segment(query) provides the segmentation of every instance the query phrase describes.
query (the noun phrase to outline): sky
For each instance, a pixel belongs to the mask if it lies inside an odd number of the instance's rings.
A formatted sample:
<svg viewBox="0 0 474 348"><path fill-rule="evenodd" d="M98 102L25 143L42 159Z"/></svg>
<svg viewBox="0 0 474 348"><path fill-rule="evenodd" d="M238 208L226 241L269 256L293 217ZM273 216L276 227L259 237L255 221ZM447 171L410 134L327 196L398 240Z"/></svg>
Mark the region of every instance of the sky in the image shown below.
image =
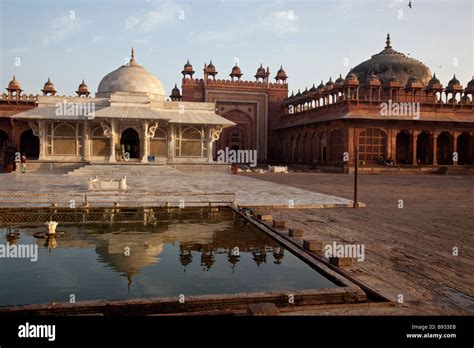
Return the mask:
<svg viewBox="0 0 474 348"><path fill-rule="evenodd" d="M409 0L178 0L24 0L14 1L0 0L0 83L3 91L14 74L27 94L38 94L49 76L60 94L73 95L83 78L94 94L102 77L127 62L134 46L136 60L162 81L168 95L176 82L180 86L182 68L188 58L192 62L197 78L203 78L203 65L211 59L219 72L218 78L228 78L233 65L238 62L244 75L242 79L254 80L254 76L261 63L269 69L273 78L281 64L287 73L290 93L339 76L345 76L350 69L384 48L386 35L390 32L393 48L425 63L446 86L454 73L464 87L474 74L474 0L411 0L412 8L407 7Z"/></svg>

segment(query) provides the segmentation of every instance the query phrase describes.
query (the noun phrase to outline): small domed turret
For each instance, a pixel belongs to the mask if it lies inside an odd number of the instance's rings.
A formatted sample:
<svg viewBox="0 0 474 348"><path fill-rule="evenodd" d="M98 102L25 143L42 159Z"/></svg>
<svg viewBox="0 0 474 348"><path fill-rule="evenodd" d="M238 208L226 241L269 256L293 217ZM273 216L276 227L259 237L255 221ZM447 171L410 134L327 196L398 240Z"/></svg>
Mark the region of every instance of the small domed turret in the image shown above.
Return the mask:
<svg viewBox="0 0 474 348"><path fill-rule="evenodd" d="M448 86L449 89L462 89L462 87L459 81L456 77L455 74L452 79L449 81Z"/></svg>
<svg viewBox="0 0 474 348"><path fill-rule="evenodd" d="M76 92L79 97L83 96L83 95L87 97L91 94L90 93L87 85L84 81L84 78L79 86L77 91Z"/></svg>
<svg viewBox="0 0 474 348"><path fill-rule="evenodd" d="M275 77L276 81L280 81L284 82L286 81L288 77L285 71L281 66L277 73Z"/></svg>
<svg viewBox="0 0 474 348"><path fill-rule="evenodd" d="M188 75L192 78L195 71L194 72L193 67L189 60L189 58L184 66L182 71L183 77L186 77Z"/></svg>
<svg viewBox="0 0 474 348"><path fill-rule="evenodd" d="M13 75L13 77L11 81L9 83L7 88L5 89L7 90L10 97L14 95L14 94L18 97L19 97L22 91L21 86L18 80L17 81L15 75Z"/></svg>
<svg viewBox="0 0 474 348"><path fill-rule="evenodd" d="M441 84L439 79L435 76L437 75L435 73L428 83L428 89L434 89L441 90L442 88L442 84Z"/></svg>
<svg viewBox="0 0 474 348"><path fill-rule="evenodd" d="M350 70L350 71L346 76L344 83L344 85L359 85L359 81L356 74L352 71L354 70Z"/></svg>
<svg viewBox="0 0 474 348"><path fill-rule="evenodd" d="M470 93L474 93L474 75L473 77L468 83L466 87L465 92Z"/></svg>
<svg viewBox="0 0 474 348"><path fill-rule="evenodd" d="M54 85L50 80L49 76L48 79L46 83L44 85L43 89L41 90L45 96L49 94L53 96L55 95L57 91L55 90Z"/></svg>
<svg viewBox="0 0 474 348"><path fill-rule="evenodd" d="M216 70L215 66L213 64L211 59L209 65L205 64L204 69L204 73L205 77L210 76L212 76L215 80L215 76L219 73Z"/></svg>
<svg viewBox="0 0 474 348"><path fill-rule="evenodd" d="M173 88L171 93L170 98L172 101L177 101L181 100L182 96L181 96L179 88L178 89L177 84L175 84L174 88Z"/></svg>
<svg viewBox="0 0 474 348"><path fill-rule="evenodd" d="M257 81L261 79L261 80L265 80L266 76L266 71L262 63L259 68L257 70L255 77Z"/></svg>
<svg viewBox="0 0 474 348"><path fill-rule="evenodd" d="M336 79L335 83L335 87L339 87L343 85L344 81L344 78L342 78L342 74L341 73L337 79Z"/></svg>
<svg viewBox="0 0 474 348"><path fill-rule="evenodd" d="M243 75L240 68L236 63L234 67L232 69L231 73L229 75L232 79L237 78L239 81L242 75Z"/></svg>

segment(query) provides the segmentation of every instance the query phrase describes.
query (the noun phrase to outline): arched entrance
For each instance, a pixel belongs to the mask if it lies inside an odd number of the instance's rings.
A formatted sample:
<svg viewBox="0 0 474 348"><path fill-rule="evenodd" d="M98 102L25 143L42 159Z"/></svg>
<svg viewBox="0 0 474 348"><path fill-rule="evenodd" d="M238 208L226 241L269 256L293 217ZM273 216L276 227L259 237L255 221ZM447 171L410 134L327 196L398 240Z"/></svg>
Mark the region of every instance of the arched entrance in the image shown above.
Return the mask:
<svg viewBox="0 0 474 348"><path fill-rule="evenodd" d="M412 159L412 155L410 145L410 137L409 132L405 130L398 133L396 139L396 163L399 164L410 164Z"/></svg>
<svg viewBox="0 0 474 348"><path fill-rule="evenodd" d="M225 150L225 148L243 150L251 150L256 149L256 144L257 142L254 133L255 127L251 116L240 110L232 110L221 115L225 118L236 123L236 126L224 129L220 135L219 140L217 140L214 146L214 156L216 156L218 150Z"/></svg>
<svg viewBox="0 0 474 348"><path fill-rule="evenodd" d="M440 165L446 165L453 164L453 160L452 156L453 152L453 140L451 135L447 132L443 132L438 135L437 141L437 163Z"/></svg>
<svg viewBox="0 0 474 348"><path fill-rule="evenodd" d="M137 131L131 128L128 128L122 132L120 143L123 147L124 151L124 153L129 153L129 158L132 159L138 159L140 155L140 144L139 135Z"/></svg>
<svg viewBox="0 0 474 348"><path fill-rule="evenodd" d="M26 131L25 131L21 134L20 139L20 152L21 154L25 153L26 157L31 160L31 159L35 160L38 159L39 155L39 139L33 133L31 129Z"/></svg>
<svg viewBox="0 0 474 348"><path fill-rule="evenodd" d="M4 168L6 164L6 151L8 140L8 134L5 132L1 130L0 131L0 170Z"/></svg>
<svg viewBox="0 0 474 348"><path fill-rule="evenodd" d="M417 140L417 163L423 165L432 164L433 157L431 148L432 149L429 132L424 131L418 135Z"/></svg>
<svg viewBox="0 0 474 348"><path fill-rule="evenodd" d="M327 138L327 132L325 131L321 133L320 139L320 143L319 150L320 148L319 161L321 163L323 163L327 161L327 147L328 143Z"/></svg>
<svg viewBox="0 0 474 348"><path fill-rule="evenodd" d="M330 144L329 148L330 152L330 158L331 162L336 163L342 163L343 161L344 144L344 140L342 132L340 129L336 129L331 132L330 139Z"/></svg>
<svg viewBox="0 0 474 348"><path fill-rule="evenodd" d="M245 146L243 134L242 130L234 128L235 129L232 129L228 136L228 145L231 150L236 150L245 149Z"/></svg>
<svg viewBox="0 0 474 348"><path fill-rule="evenodd" d="M468 132L463 132L458 136L457 143L458 160L458 164L463 165L467 165L472 164L472 159L470 150L472 146L471 145L472 138Z"/></svg>

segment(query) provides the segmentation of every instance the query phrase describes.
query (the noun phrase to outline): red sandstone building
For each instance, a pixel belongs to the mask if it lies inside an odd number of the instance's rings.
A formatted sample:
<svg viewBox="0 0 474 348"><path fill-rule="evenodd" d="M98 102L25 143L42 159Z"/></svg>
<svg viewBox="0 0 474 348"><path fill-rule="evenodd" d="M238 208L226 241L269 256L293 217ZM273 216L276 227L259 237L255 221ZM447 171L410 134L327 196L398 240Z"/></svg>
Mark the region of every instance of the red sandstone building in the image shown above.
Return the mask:
<svg viewBox="0 0 474 348"><path fill-rule="evenodd" d="M216 113L236 123L236 126L223 131L216 145L216 149L248 149L257 150L259 161L266 161L276 155L271 151L275 148L276 140L270 130L277 126L274 116L278 115L281 111L282 103L288 95L288 86L286 82L287 76L282 67L277 71L274 82L270 82L270 71L261 64L254 75L255 81L242 80L243 73L237 64L233 67L229 75L231 79L216 79L218 72L212 61L203 68L204 77L196 80L193 76L195 72L188 59L183 69L182 90L182 101L211 102L216 104ZM175 87L174 93L179 97L179 90Z"/></svg>
<svg viewBox="0 0 474 348"><path fill-rule="evenodd" d="M351 70L345 78L331 79L326 83L291 96L284 101L284 113L278 116L278 126L272 129L279 140L274 160L278 162L344 167L353 162L355 149L359 148L360 164L374 164L380 157L391 158L399 165L472 165L474 161L474 78L464 88L454 75L445 88L424 64L392 49L388 34L385 49ZM388 105L399 105L398 112L385 112ZM419 112L409 112L406 107L415 107Z"/></svg>

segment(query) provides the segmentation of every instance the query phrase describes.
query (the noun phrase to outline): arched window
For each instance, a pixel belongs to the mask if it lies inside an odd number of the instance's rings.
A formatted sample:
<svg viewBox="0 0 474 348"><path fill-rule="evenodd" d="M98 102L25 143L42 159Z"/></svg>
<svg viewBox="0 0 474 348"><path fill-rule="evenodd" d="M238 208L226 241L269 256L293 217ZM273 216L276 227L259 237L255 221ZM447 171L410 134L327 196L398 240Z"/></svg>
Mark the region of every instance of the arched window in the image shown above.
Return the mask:
<svg viewBox="0 0 474 348"><path fill-rule="evenodd" d="M368 162L374 162L378 160L382 156L386 157L387 140L385 132L379 129L375 128L367 128L359 134L359 159Z"/></svg>
<svg viewBox="0 0 474 348"><path fill-rule="evenodd" d="M167 135L165 131L161 129L157 128L154 137L150 139L150 155L158 157L166 157L168 156L167 151Z"/></svg>
<svg viewBox="0 0 474 348"><path fill-rule="evenodd" d="M177 157L207 157L207 151L205 137L205 131L203 127L194 127L176 126L176 143L175 149Z"/></svg>
<svg viewBox="0 0 474 348"><path fill-rule="evenodd" d="M109 140L104 134L102 126L101 127L100 125L93 128L91 134L92 145L91 148L91 155L94 156L108 156L110 155L109 146Z"/></svg>
<svg viewBox="0 0 474 348"><path fill-rule="evenodd" d="M78 155L80 150L80 144L82 136L82 126L78 124L60 123L56 122L52 122L47 124L47 154L54 155Z"/></svg>

